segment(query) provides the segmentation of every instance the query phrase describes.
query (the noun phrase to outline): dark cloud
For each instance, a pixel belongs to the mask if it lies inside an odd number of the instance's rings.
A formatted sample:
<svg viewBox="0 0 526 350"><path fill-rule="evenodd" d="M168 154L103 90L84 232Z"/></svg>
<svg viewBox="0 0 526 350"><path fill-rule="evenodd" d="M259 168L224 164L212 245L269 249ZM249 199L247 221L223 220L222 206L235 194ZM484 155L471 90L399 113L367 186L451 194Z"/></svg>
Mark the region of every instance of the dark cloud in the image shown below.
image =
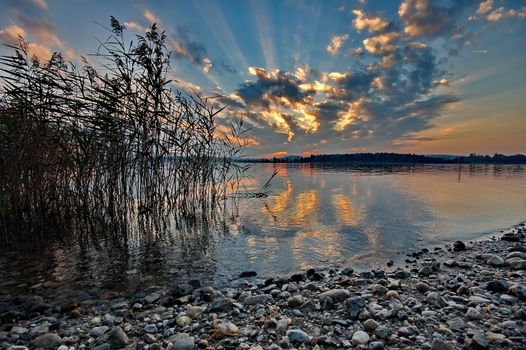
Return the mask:
<svg viewBox="0 0 526 350"><path fill-rule="evenodd" d="M418 0L406 0L401 3L399 10L400 17L404 24L404 32L408 35L412 37L430 36L431 37L454 33L458 28L458 20L464 13L467 8L475 6L477 0L464 0L460 1L456 0L444 1Z"/></svg>

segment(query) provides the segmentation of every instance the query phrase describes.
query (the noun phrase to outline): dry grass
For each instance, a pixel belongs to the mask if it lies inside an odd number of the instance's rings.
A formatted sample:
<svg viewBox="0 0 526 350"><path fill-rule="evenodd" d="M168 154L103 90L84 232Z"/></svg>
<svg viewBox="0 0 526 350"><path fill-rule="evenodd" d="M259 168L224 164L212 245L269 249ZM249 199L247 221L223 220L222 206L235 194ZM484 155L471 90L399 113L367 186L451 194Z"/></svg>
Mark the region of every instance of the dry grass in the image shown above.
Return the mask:
<svg viewBox="0 0 526 350"><path fill-rule="evenodd" d="M144 36L138 36L136 42L126 42L123 27L112 17L110 37L100 44L100 51L92 57L96 64L91 64L86 60L79 66L65 62L60 54L55 54L49 62L41 62L28 56L28 44L21 40L13 55L0 57L2 88L0 99L0 225L4 230L6 238L47 236L51 232L74 232L86 237L95 233L113 236L128 236L132 227L147 232L162 231L170 217L177 223L199 220L220 208L229 191L228 186L235 186L244 169L233 161L241 152L246 142L242 122L219 127L217 116L221 109L215 110L205 98L173 89L168 75L170 55L165 46L165 35L153 25Z"/></svg>

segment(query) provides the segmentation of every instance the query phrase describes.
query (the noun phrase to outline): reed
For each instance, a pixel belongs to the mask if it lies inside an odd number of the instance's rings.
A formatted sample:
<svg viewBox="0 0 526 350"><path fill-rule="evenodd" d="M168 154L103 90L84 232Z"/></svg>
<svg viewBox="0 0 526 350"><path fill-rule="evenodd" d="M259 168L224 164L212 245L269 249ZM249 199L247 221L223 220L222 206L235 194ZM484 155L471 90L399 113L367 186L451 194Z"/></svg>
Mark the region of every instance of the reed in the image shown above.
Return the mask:
<svg viewBox="0 0 526 350"><path fill-rule="evenodd" d="M142 36L133 41L125 40L125 28L112 16L109 37L101 43L98 52L78 64L66 62L58 52L47 63L28 56L28 44L21 38L18 46L10 46L14 54L0 57L0 77L3 81L0 96L0 222L5 238L45 237L52 232L75 232L82 239L97 234L128 238L133 228L145 232L160 232L172 222L208 220L211 214L222 208L228 193L234 190L243 174L245 167L235 162L248 142L242 121L225 124L225 118L217 118L222 109L218 109L206 98L174 88L169 76L170 54L165 45L166 37L155 24Z"/></svg>

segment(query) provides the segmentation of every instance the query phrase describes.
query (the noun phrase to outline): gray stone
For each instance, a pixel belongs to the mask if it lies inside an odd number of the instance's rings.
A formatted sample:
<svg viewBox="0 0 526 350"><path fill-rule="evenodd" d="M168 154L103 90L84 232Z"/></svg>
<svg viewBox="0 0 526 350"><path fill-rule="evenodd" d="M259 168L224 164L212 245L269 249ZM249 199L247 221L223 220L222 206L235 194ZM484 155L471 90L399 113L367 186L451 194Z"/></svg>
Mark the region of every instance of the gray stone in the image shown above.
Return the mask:
<svg viewBox="0 0 526 350"><path fill-rule="evenodd" d="M286 335L291 344L300 344L307 343L309 340L309 335L300 329L291 329L286 332Z"/></svg>
<svg viewBox="0 0 526 350"><path fill-rule="evenodd" d="M261 294L261 295L248 296L243 300L243 304L248 305L255 305L262 304L266 303L272 299L273 298L269 295L265 294Z"/></svg>
<svg viewBox="0 0 526 350"><path fill-rule="evenodd" d="M369 335L366 332L362 331L358 331L353 334L351 341L353 345L364 345L368 343L370 339Z"/></svg>
<svg viewBox="0 0 526 350"><path fill-rule="evenodd" d="M471 307L467 310L466 314L467 318L471 320L480 320L482 317L481 313L476 309L472 307Z"/></svg>
<svg viewBox="0 0 526 350"><path fill-rule="evenodd" d="M148 304L151 304L157 301L161 298L161 295L159 293L155 292L153 292L144 297L144 301Z"/></svg>
<svg viewBox="0 0 526 350"><path fill-rule="evenodd" d="M375 330L374 334L379 338L384 339L388 339L393 333L393 331L389 328L386 327L382 325L381 325Z"/></svg>
<svg viewBox="0 0 526 350"><path fill-rule="evenodd" d="M350 294L347 290L343 289L333 289L331 290L330 290L320 294L318 298L322 304L325 300L325 299L329 298L335 303L340 303L344 301L348 298L349 298Z"/></svg>
<svg viewBox="0 0 526 350"><path fill-rule="evenodd" d="M100 337L101 336L108 330L108 326L98 326L100 327L95 327L90 331L90 335L96 338Z"/></svg>
<svg viewBox="0 0 526 350"><path fill-rule="evenodd" d="M365 301L361 298L357 297L359 298L353 298L347 299L345 303L347 312L347 316L351 319L356 319L365 306Z"/></svg>
<svg viewBox="0 0 526 350"><path fill-rule="evenodd" d="M489 343L483 333L479 331L478 331L474 333L471 344L473 349L488 349L489 347Z"/></svg>
<svg viewBox="0 0 526 350"><path fill-rule="evenodd" d="M375 342L371 342L368 347L368 350L384 350L385 348L384 343L381 341L373 341Z"/></svg>
<svg viewBox="0 0 526 350"><path fill-rule="evenodd" d="M426 299L427 303L434 306L438 308L440 308L444 307L448 305L444 298L437 292L431 292L426 295Z"/></svg>
<svg viewBox="0 0 526 350"><path fill-rule="evenodd" d="M506 261L513 269L518 270L526 270L526 260L523 259L518 257L514 257L507 260Z"/></svg>
<svg viewBox="0 0 526 350"><path fill-rule="evenodd" d="M496 266L501 266L505 264L504 259L497 255L491 255L486 261L489 265Z"/></svg>
<svg viewBox="0 0 526 350"><path fill-rule="evenodd" d="M423 293L425 293L429 291L430 289L429 285L426 283L422 282L418 282L415 286L415 289L420 292Z"/></svg>
<svg viewBox="0 0 526 350"><path fill-rule="evenodd" d="M374 332L379 325L374 319L367 319L363 324L365 330L370 333Z"/></svg>
<svg viewBox="0 0 526 350"><path fill-rule="evenodd" d="M156 325L154 324L148 324L144 326L144 331L147 333L153 334L154 333L158 333L158 329Z"/></svg>
<svg viewBox="0 0 526 350"><path fill-rule="evenodd" d="M126 334L122 329L121 327L113 327L109 332L105 333L102 339L106 342L110 344L112 348L117 349L118 349L122 348L126 346L129 340Z"/></svg>
<svg viewBox="0 0 526 350"><path fill-rule="evenodd" d="M405 279L410 277L411 275L411 274L409 271L401 270L395 272L395 277L398 279Z"/></svg>
<svg viewBox="0 0 526 350"><path fill-rule="evenodd" d="M487 283L486 289L489 291L501 293L503 293L507 292L508 288L508 285L506 281L502 280L494 280L496 281L491 281Z"/></svg>
<svg viewBox="0 0 526 350"><path fill-rule="evenodd" d="M454 331L461 332L466 328L466 323L460 318L455 318L453 319L448 321L449 328Z"/></svg>
<svg viewBox="0 0 526 350"><path fill-rule="evenodd" d="M218 298L209 305L209 311L212 312L225 312L229 311L233 308L233 304L229 299L225 298Z"/></svg>
<svg viewBox="0 0 526 350"><path fill-rule="evenodd" d="M418 274L423 277L431 275L434 272L431 266L424 266L419 270Z"/></svg>
<svg viewBox="0 0 526 350"><path fill-rule="evenodd" d="M434 339L431 345L431 350L455 350L455 346L452 344L438 339Z"/></svg>
<svg viewBox="0 0 526 350"><path fill-rule="evenodd" d="M192 350L194 347L194 338L192 337L184 337L175 341L174 345L173 346L173 350Z"/></svg>

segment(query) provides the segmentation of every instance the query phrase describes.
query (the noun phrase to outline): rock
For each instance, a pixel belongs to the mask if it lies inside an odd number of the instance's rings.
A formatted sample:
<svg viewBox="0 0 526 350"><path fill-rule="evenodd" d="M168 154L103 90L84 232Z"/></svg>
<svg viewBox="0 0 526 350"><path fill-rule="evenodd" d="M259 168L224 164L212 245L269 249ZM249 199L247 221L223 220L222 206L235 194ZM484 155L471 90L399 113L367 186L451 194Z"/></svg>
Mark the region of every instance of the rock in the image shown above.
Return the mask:
<svg viewBox="0 0 526 350"><path fill-rule="evenodd" d="M486 332L485 334L485 338L491 343L495 343L499 344L504 343L506 339L505 335L498 333L490 332Z"/></svg>
<svg viewBox="0 0 526 350"><path fill-rule="evenodd" d="M491 301L485 298L478 296L471 296L468 298L470 306L471 305L488 304L492 303L491 302Z"/></svg>
<svg viewBox="0 0 526 350"><path fill-rule="evenodd" d="M10 333L17 334L19 335L24 334L28 332L28 329L23 327L15 326L13 326L10 331Z"/></svg>
<svg viewBox="0 0 526 350"><path fill-rule="evenodd" d="M309 340L309 335L300 329L291 329L286 332L286 335L291 344L303 344L308 342Z"/></svg>
<svg viewBox="0 0 526 350"><path fill-rule="evenodd" d="M276 332L280 334L285 334L288 328L292 321L288 318L284 318L277 321L276 326Z"/></svg>
<svg viewBox="0 0 526 350"><path fill-rule="evenodd" d="M156 342L157 341L156 337L152 334L147 333L147 334L144 335L144 341L148 344L152 344Z"/></svg>
<svg viewBox="0 0 526 350"><path fill-rule="evenodd" d="M225 312L229 311L233 308L233 304L229 299L225 298L218 298L209 305L209 311L212 312Z"/></svg>
<svg viewBox="0 0 526 350"><path fill-rule="evenodd" d="M356 319L365 306L365 301L361 298L357 297L359 298L351 298L346 300L345 304L347 312L347 316L351 319Z"/></svg>
<svg viewBox="0 0 526 350"><path fill-rule="evenodd" d="M144 326L144 331L151 334L158 333L158 329L156 325L154 324L148 324Z"/></svg>
<svg viewBox="0 0 526 350"><path fill-rule="evenodd" d="M478 331L474 333L472 340L471 347L478 350L487 349L489 348L489 344L487 340L482 332Z"/></svg>
<svg viewBox="0 0 526 350"><path fill-rule="evenodd" d="M496 281L491 281L487 284L486 289L489 291L501 293L504 293L508 291L508 285L506 281L502 280L494 280Z"/></svg>
<svg viewBox="0 0 526 350"><path fill-rule="evenodd" d="M482 319L482 316L480 312L476 309L470 306L466 313L466 317L471 320L478 320Z"/></svg>
<svg viewBox="0 0 526 350"><path fill-rule="evenodd" d="M190 284L186 283L181 283L183 284L178 285L173 289L171 294L175 297L177 298L182 297L188 295L192 293L194 289Z"/></svg>
<svg viewBox="0 0 526 350"><path fill-rule="evenodd" d="M521 299L526 299L526 285L522 284L515 284L510 288L510 292L514 295Z"/></svg>
<svg viewBox="0 0 526 350"><path fill-rule="evenodd" d="M375 330L374 335L381 339L388 339L393 333L393 331L385 326L381 325Z"/></svg>
<svg viewBox="0 0 526 350"><path fill-rule="evenodd" d="M103 344L97 346L92 349L94 350L111 350L111 345L107 343L103 343ZM67 348L67 346L65 350L69 349ZM59 350L58 348L57 350Z"/></svg>
<svg viewBox="0 0 526 350"><path fill-rule="evenodd" d="M37 337L37 338L31 341L30 346L33 348L38 348L55 349L62 344L62 338L58 335L54 333L47 333Z"/></svg>
<svg viewBox="0 0 526 350"><path fill-rule="evenodd" d="M384 343L381 341L373 341L375 342L371 342L368 347L368 350L384 350L385 348Z"/></svg>
<svg viewBox="0 0 526 350"><path fill-rule="evenodd" d="M386 298L389 299L400 299L400 296L398 292L393 290L389 290L385 295Z"/></svg>
<svg viewBox="0 0 526 350"><path fill-rule="evenodd" d="M441 295L437 292L431 292L426 295L426 299L427 303L434 306L438 308L441 308L447 306L447 303Z"/></svg>
<svg viewBox="0 0 526 350"><path fill-rule="evenodd" d="M399 270L395 272L395 277L398 279L406 279L410 277L411 277L411 273L408 271L403 270Z"/></svg>
<svg viewBox="0 0 526 350"><path fill-rule="evenodd" d="M90 335L96 338L100 337L101 336L107 331L109 327L107 326L98 326L100 327L95 327L90 331Z"/></svg>
<svg viewBox="0 0 526 350"><path fill-rule="evenodd" d="M426 283L422 282L418 282L415 286L415 289L421 293L425 293L429 291L430 290L430 286Z"/></svg>
<svg viewBox="0 0 526 350"><path fill-rule="evenodd" d="M320 294L318 298L322 304L327 298L331 299L333 303L340 303L344 301L348 298L349 298L350 294L347 290L343 289L334 289L330 290Z"/></svg>
<svg viewBox="0 0 526 350"><path fill-rule="evenodd" d="M374 332L379 325L374 319L367 319L363 324L365 330L370 333Z"/></svg>
<svg viewBox="0 0 526 350"><path fill-rule="evenodd" d="M214 325L214 336L217 338L222 338L226 336L231 337L237 336L238 332L238 328L234 323L230 322L219 322Z"/></svg>
<svg viewBox="0 0 526 350"><path fill-rule="evenodd" d="M465 251L466 249L466 245L461 241L455 241L453 245L453 250L456 251Z"/></svg>
<svg viewBox="0 0 526 350"><path fill-rule="evenodd" d="M304 300L302 296L300 295L296 295L287 299L287 303L288 307L294 309L300 307L304 302Z"/></svg>
<svg viewBox="0 0 526 350"><path fill-rule="evenodd" d="M44 304L44 300L43 297L36 295L32 296L30 296L25 300L24 305L26 309L30 310L34 308L36 306L42 304Z"/></svg>
<svg viewBox="0 0 526 350"><path fill-rule="evenodd" d="M448 324L451 330L459 332L462 332L466 327L466 323L460 318L455 318L448 321Z"/></svg>
<svg viewBox="0 0 526 350"><path fill-rule="evenodd" d="M184 337L177 339L173 345L173 350L193 350L194 348L194 337L186 336L188 337Z"/></svg>
<svg viewBox="0 0 526 350"><path fill-rule="evenodd" d="M246 297L243 301L243 304L248 305L255 305L264 304L271 300L273 298L269 295L265 294L262 294L258 295L250 296Z"/></svg>
<svg viewBox="0 0 526 350"><path fill-rule="evenodd" d="M248 278L257 276L257 272L253 271L244 271L239 274L239 278Z"/></svg>
<svg viewBox="0 0 526 350"><path fill-rule="evenodd" d="M423 277L431 275L434 272L431 266L425 266L421 268L418 273L419 275L419 276Z"/></svg>
<svg viewBox="0 0 526 350"><path fill-rule="evenodd" d="M193 306L188 310L187 315L193 319L197 319L200 318L205 310L205 308L203 307L197 306Z"/></svg>
<svg viewBox="0 0 526 350"><path fill-rule="evenodd" d="M198 279L192 279L187 281L187 283L195 290L202 288L202 284L200 280Z"/></svg>
<svg viewBox="0 0 526 350"><path fill-rule="evenodd" d="M364 345L368 343L370 339L369 335L366 332L362 331L358 331L353 334L351 341L353 346L360 345Z"/></svg>
<svg viewBox="0 0 526 350"><path fill-rule="evenodd" d="M144 296L144 300L147 304L151 304L157 301L161 298L161 295L159 293L155 292L148 294L145 298Z"/></svg>
<svg viewBox="0 0 526 350"><path fill-rule="evenodd" d="M506 260L509 266L516 270L526 270L526 260L523 259L518 257L516 257Z"/></svg>
<svg viewBox="0 0 526 350"><path fill-rule="evenodd" d="M431 350L454 350L456 349L454 345L450 343L438 339L434 339L431 345Z"/></svg>
<svg viewBox="0 0 526 350"><path fill-rule="evenodd" d="M180 327L186 327L192 324L192 319L188 316L180 316L176 318L176 324Z"/></svg>
<svg viewBox="0 0 526 350"><path fill-rule="evenodd" d="M489 265L496 266L501 266L505 264L504 259L497 255L491 255L486 261Z"/></svg>

